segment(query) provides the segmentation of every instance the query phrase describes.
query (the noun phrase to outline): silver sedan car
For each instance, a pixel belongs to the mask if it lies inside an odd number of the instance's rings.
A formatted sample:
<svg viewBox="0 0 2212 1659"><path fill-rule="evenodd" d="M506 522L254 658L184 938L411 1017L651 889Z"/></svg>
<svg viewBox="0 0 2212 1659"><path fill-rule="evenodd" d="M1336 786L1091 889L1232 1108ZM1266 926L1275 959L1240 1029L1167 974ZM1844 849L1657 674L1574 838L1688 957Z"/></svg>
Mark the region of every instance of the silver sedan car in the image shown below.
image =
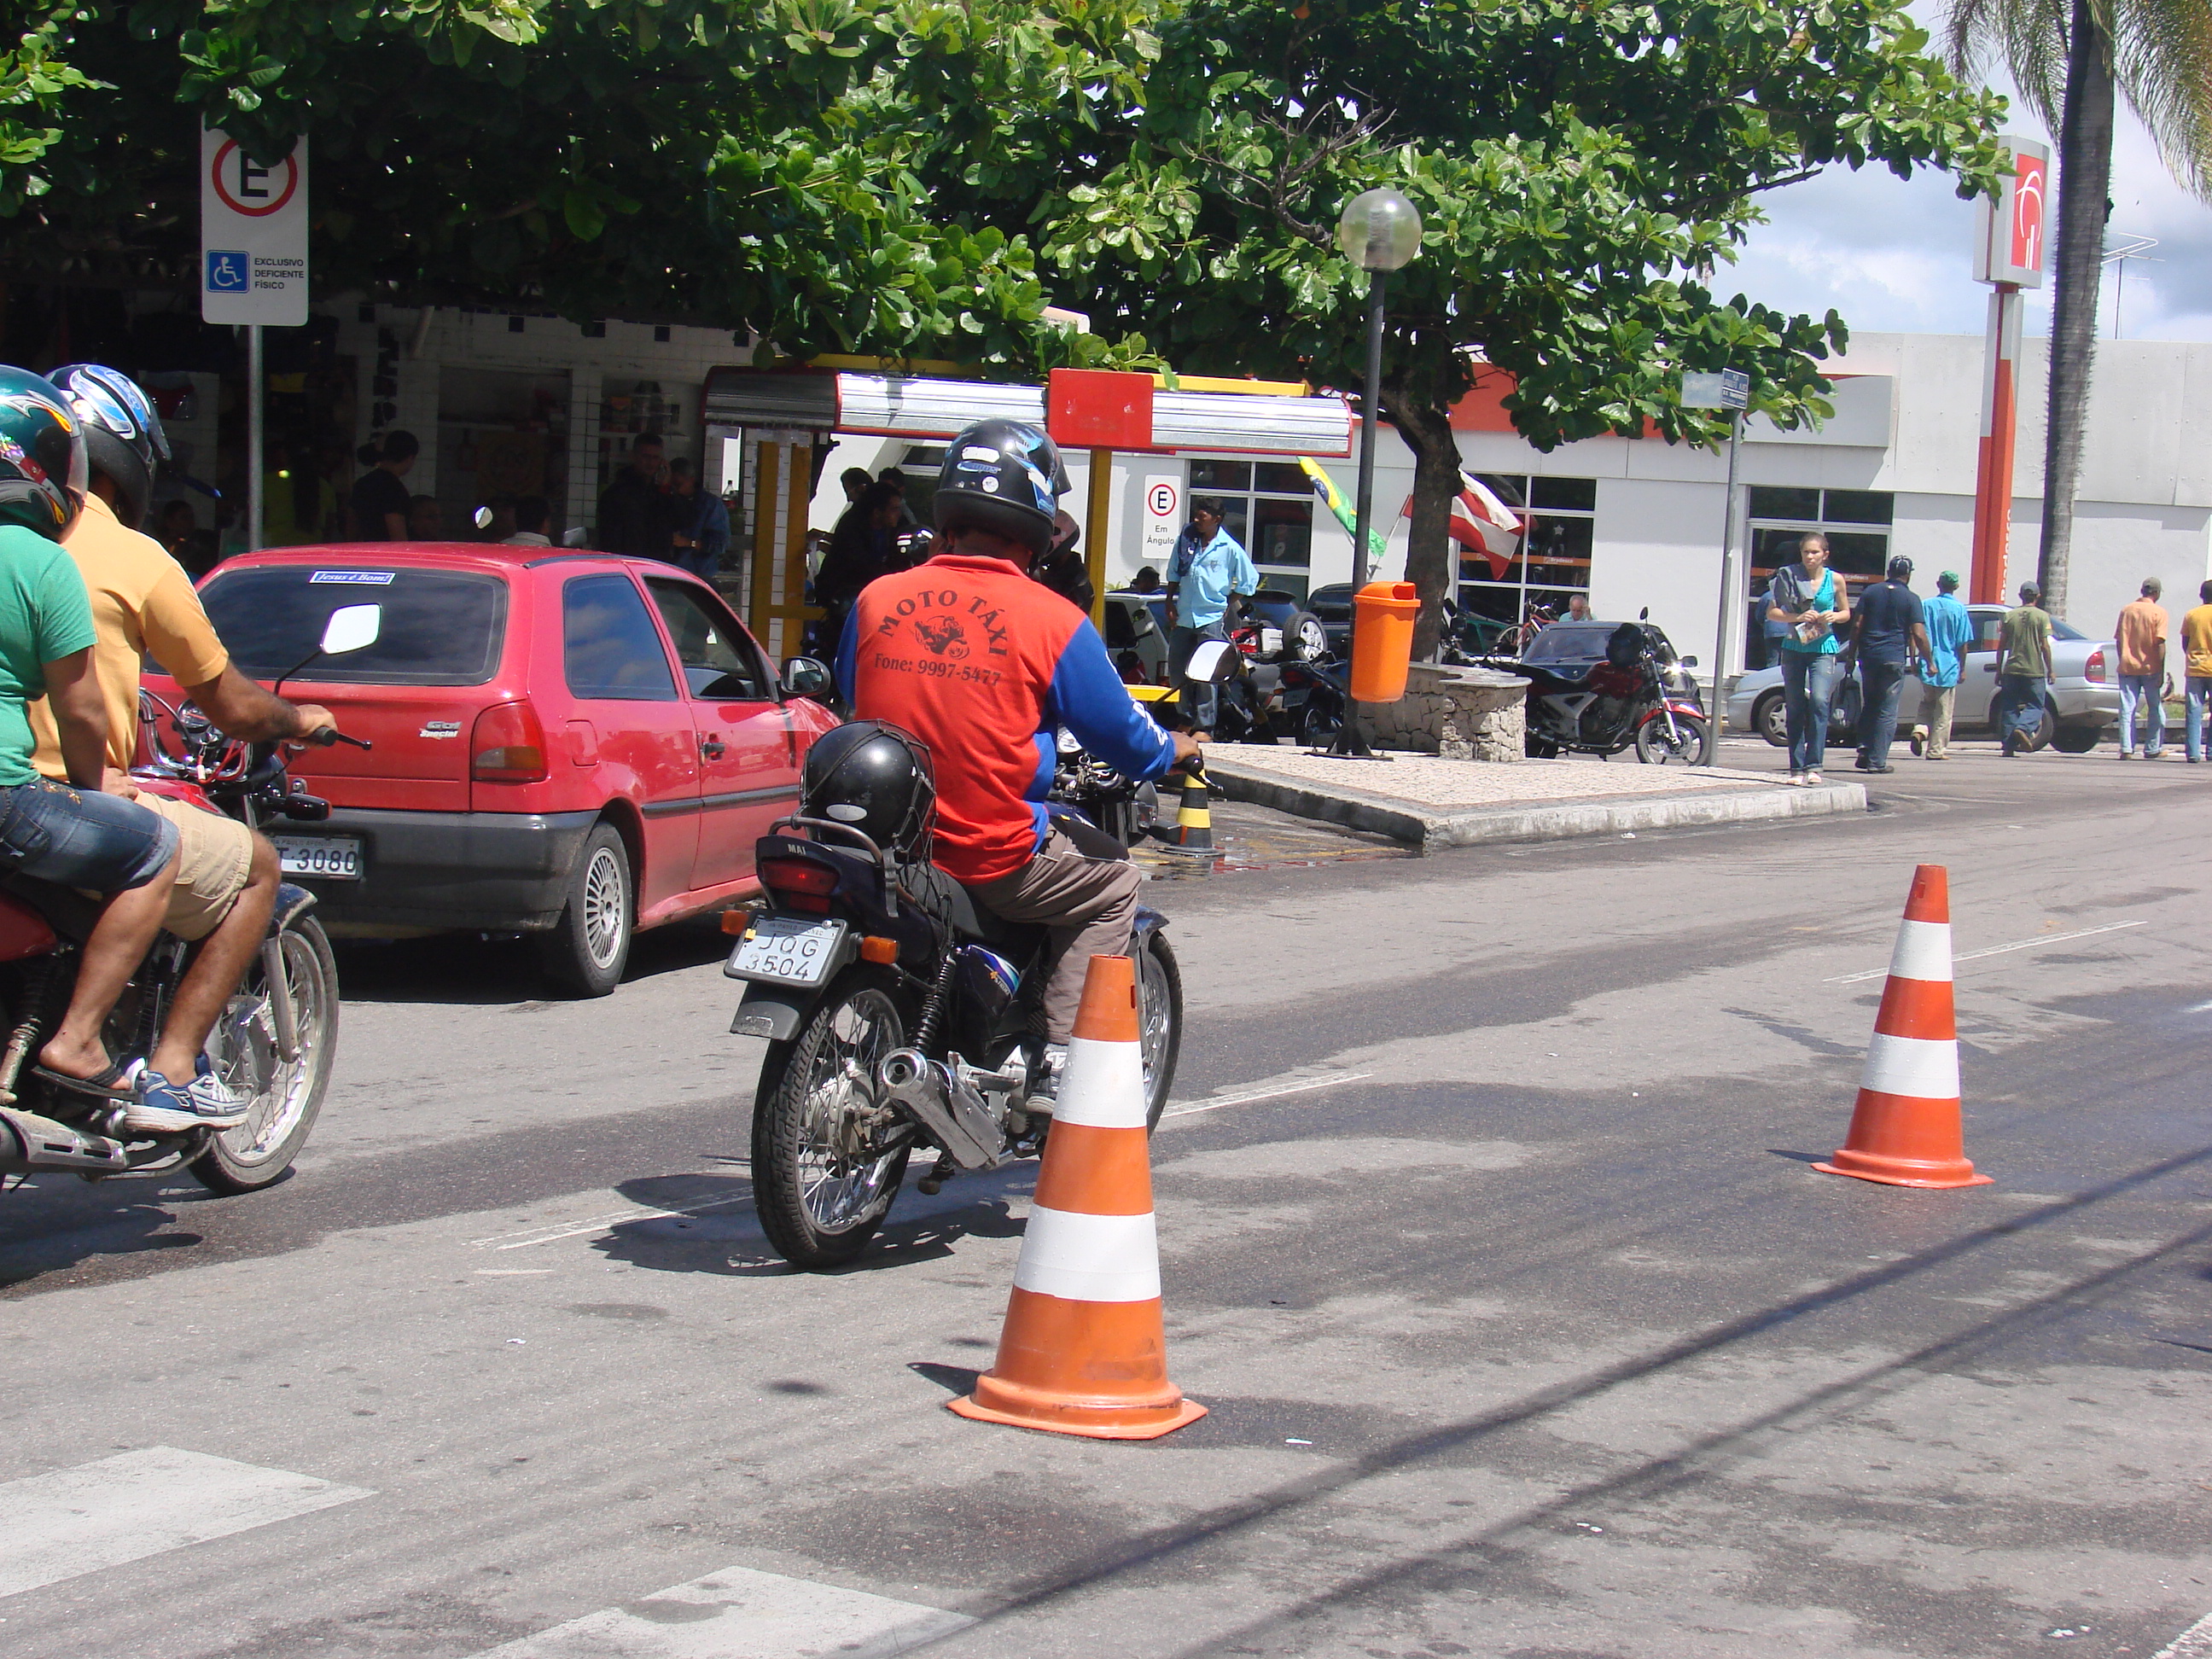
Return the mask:
<svg viewBox="0 0 2212 1659"><path fill-rule="evenodd" d="M2039 749L2047 743L2066 753L2086 753L2118 725L2118 648L2113 640L2094 641L2064 622L2053 619L2055 678L2046 700L2045 716L2028 746ZM2008 606L1972 604L1967 607L1974 627L1954 707L1954 730L1959 734L1994 732L1994 696L1998 678L1997 636ZM1728 728L1755 732L1778 747L1788 744L1780 669L1771 666L1745 674L1727 698ZM1861 698L1855 670L1850 682L1839 685L1832 711L1831 741L1849 742L1854 738ZM1899 698L1899 732L1911 730L1918 703L1916 679L1907 684Z"/></svg>

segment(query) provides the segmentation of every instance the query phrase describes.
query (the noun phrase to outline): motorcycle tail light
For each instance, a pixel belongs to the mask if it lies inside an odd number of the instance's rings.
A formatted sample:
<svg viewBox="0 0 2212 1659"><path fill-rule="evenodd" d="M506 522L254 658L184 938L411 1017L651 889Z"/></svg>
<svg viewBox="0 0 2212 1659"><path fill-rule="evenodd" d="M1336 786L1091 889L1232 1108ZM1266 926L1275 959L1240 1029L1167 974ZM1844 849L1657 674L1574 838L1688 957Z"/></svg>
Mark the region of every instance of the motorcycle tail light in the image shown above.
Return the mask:
<svg viewBox="0 0 2212 1659"><path fill-rule="evenodd" d="M763 884L784 908L811 914L826 915L838 878L834 869L803 858L773 858L759 861L757 871Z"/></svg>
<svg viewBox="0 0 2212 1659"><path fill-rule="evenodd" d="M2084 672L2084 679L2092 684L2104 684L2106 678L2106 659L2102 648L2092 652L2086 663Z"/></svg>
<svg viewBox="0 0 2212 1659"><path fill-rule="evenodd" d="M514 783L538 782L548 777L545 737L535 709L526 700L493 705L481 712L474 724L471 738L471 777L475 781Z"/></svg>

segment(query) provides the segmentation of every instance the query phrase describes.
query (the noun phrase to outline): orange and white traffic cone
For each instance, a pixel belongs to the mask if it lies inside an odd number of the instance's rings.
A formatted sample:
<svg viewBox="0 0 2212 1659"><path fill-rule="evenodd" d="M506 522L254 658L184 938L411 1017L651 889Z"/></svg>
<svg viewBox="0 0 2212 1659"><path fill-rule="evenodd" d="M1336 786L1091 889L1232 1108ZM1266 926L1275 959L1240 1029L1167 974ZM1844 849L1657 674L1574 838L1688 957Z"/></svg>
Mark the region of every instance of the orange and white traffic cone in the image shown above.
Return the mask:
<svg viewBox="0 0 2212 1659"><path fill-rule="evenodd" d="M1088 1437L1128 1440L1157 1438L1204 1416L1206 1407L1186 1399L1167 1377L1135 979L1129 957L1091 957L994 1367L978 1379L974 1395L948 1402L951 1410L972 1419Z"/></svg>
<svg viewBox="0 0 2212 1659"><path fill-rule="evenodd" d="M1893 1185L1937 1189L1990 1183L1964 1156L1946 867L1923 865L1917 867L1877 1017L1846 1144L1817 1170Z"/></svg>

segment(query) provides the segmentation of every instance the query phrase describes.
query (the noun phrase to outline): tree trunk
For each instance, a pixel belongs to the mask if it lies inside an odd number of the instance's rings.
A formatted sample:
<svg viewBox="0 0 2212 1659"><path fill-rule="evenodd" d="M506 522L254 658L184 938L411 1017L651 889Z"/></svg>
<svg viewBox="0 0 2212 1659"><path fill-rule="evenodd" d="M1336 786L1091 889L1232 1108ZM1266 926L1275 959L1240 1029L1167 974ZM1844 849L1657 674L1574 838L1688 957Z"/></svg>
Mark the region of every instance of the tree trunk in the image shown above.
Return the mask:
<svg viewBox="0 0 2212 1659"><path fill-rule="evenodd" d="M2051 342L2039 572L2044 608L2059 617L2066 612L2074 513L2095 336L2104 233L2108 213L2114 114L2114 82L2110 44L2098 23L2094 0L2072 0L2065 105L2061 121L2056 288Z"/></svg>
<svg viewBox="0 0 2212 1659"><path fill-rule="evenodd" d="M1460 455L1446 409L1395 395L1386 387L1382 400L1383 410L1416 458L1406 577L1415 585L1422 607L1416 628L1413 654L1417 661L1437 658L1443 625L1443 601L1453 592L1455 562L1449 528L1452 501L1459 492Z"/></svg>

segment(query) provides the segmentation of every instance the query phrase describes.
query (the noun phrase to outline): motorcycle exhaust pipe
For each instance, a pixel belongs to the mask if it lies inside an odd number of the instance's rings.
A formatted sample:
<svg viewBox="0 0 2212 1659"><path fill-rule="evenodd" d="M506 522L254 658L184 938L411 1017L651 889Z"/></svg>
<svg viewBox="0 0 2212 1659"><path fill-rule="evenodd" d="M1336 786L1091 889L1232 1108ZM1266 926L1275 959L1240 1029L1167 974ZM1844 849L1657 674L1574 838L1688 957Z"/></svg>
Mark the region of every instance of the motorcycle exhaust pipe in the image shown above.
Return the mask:
<svg viewBox="0 0 2212 1659"><path fill-rule="evenodd" d="M1004 1139L979 1094L950 1073L949 1068L912 1048L902 1048L886 1056L878 1067L878 1084L888 1099L907 1110L962 1170L973 1171L993 1170L1008 1160Z"/></svg>
<svg viewBox="0 0 2212 1659"><path fill-rule="evenodd" d="M44 1170L87 1174L125 1173L129 1167L123 1147L112 1139L15 1108L0 1108L0 1173L20 1173Z"/></svg>

